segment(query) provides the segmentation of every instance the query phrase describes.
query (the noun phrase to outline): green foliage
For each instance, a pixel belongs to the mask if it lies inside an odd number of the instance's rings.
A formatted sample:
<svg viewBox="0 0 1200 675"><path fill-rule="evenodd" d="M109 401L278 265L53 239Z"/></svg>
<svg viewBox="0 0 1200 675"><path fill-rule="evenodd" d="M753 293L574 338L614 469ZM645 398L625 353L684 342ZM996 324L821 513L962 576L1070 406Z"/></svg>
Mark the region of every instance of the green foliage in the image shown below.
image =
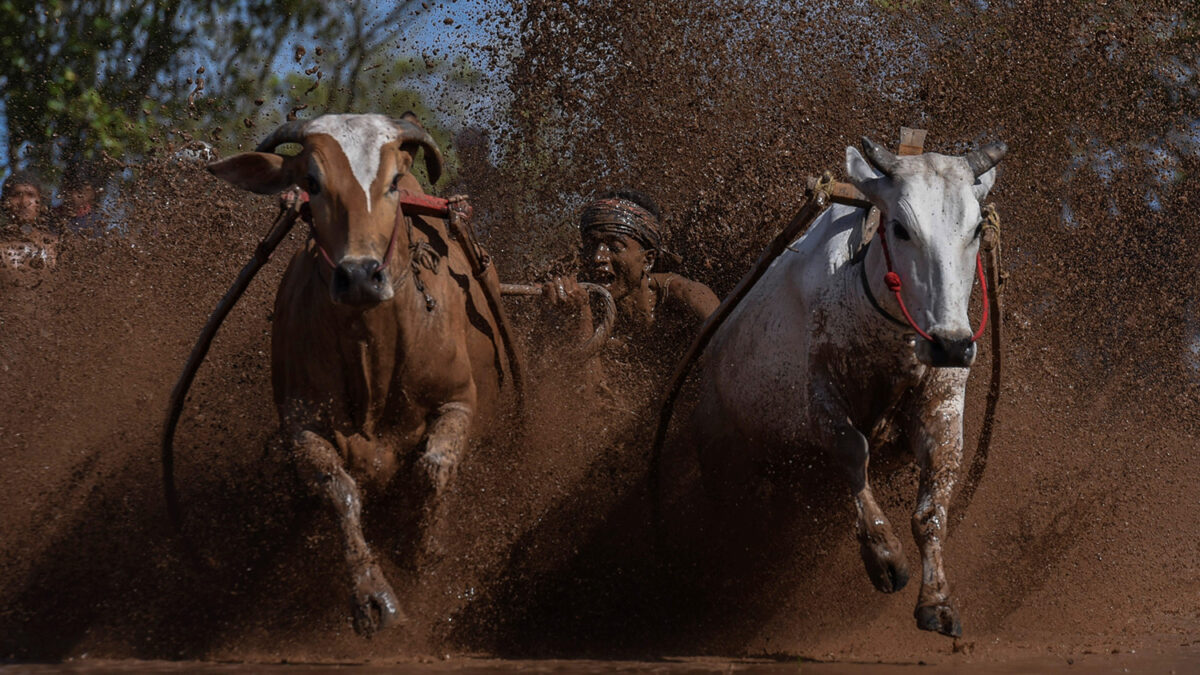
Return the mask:
<svg viewBox="0 0 1200 675"><path fill-rule="evenodd" d="M139 152L146 148L151 133L138 104L169 59L188 39L186 32L171 30L180 2L136 3L122 2L90 3L55 0L48 2L16 2L8 0L0 4L0 81L9 130L8 145L10 158L14 150L22 151L31 163L46 168L53 164L96 158L101 153Z"/></svg>
<svg viewBox="0 0 1200 675"><path fill-rule="evenodd" d="M449 136L428 104L430 91L424 84L434 77L448 83L468 83L479 75L463 62L450 63L398 57L393 53L397 38L427 10L416 2L391 4L387 12L368 16L367 3L328 3L317 0L55 0L0 0L0 99L8 128L7 152L10 163L35 166L50 177L78 162L108 158L131 163L157 145L198 138L212 143L226 154L258 139L293 110L308 118L324 112L378 111L397 115L410 108L419 115L442 147L448 147Z"/></svg>

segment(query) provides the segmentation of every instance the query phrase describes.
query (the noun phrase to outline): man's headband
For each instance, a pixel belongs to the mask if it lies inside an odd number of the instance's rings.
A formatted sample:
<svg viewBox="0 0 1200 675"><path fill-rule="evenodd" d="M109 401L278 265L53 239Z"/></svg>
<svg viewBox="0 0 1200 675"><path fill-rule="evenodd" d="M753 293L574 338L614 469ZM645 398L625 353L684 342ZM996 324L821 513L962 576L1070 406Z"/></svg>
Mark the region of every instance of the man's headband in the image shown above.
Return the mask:
<svg viewBox="0 0 1200 675"><path fill-rule="evenodd" d="M586 206L581 216L580 228L583 235L594 230L604 234L616 234L630 237L647 249L656 250L661 257L665 257L674 262L678 262L679 257L663 248L660 234L657 227L657 219L650 211L626 199L614 198L606 198L593 201Z"/></svg>

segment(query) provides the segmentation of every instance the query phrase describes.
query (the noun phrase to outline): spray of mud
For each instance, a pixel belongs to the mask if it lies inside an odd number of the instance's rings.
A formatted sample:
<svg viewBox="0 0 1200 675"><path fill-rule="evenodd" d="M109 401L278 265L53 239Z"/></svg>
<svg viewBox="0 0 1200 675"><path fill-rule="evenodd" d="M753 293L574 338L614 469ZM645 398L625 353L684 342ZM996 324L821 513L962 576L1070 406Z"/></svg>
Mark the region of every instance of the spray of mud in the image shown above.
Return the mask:
<svg viewBox="0 0 1200 675"><path fill-rule="evenodd" d="M915 587L889 597L873 592L857 558L849 496L817 476L770 498L789 514L750 519L735 542L698 535L684 554L656 551L641 487L657 389L635 372L617 396L593 400L550 371L535 384L530 425L471 453L453 487L444 560L420 573L389 564L387 571L407 603L410 624L367 641L351 631L333 525L265 449L275 422L269 388L269 312L284 261L304 240L298 227L228 320L193 390L179 431L178 470L189 531L208 564L189 565L172 542L161 496L156 441L170 389L198 330L275 215L270 199L239 194L191 165L146 167L122 196L130 235L98 241L67 240L56 274L6 276L0 306L0 441L8 487L0 496L0 655L15 658L109 657L352 660L463 652L518 656L652 656L671 653L790 654L843 659L1003 658L1014 651L1068 653L1190 643L1200 623L1196 504L1196 312L1197 96L1195 7L1163 0L1133 3L675 3L527 3L514 10L520 49L492 135L500 156L464 147L459 190L471 193L485 238L506 281L527 281L551 271L575 248L577 207L594 191L625 185L649 191L668 212L669 245L687 259L683 272L726 292L800 203L806 175L841 165L844 147L864 134L893 145L900 124L929 129L928 150L957 153L996 138L1011 145L992 197L1004 218L1006 381L988 474L946 552L967 635L957 643L915 630L910 616ZM916 475L903 461L874 468L878 497L894 523L907 522ZM369 538L388 542L389 519L367 494ZM970 394L968 438L977 430L985 386L977 374ZM530 330L538 314L518 309L516 321Z"/></svg>

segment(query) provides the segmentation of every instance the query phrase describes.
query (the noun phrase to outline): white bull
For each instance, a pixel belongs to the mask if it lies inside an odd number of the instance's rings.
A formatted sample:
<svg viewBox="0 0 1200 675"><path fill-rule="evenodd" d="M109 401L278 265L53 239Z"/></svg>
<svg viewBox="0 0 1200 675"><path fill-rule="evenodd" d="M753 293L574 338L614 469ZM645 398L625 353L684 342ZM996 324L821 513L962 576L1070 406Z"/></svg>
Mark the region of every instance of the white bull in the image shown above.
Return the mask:
<svg viewBox="0 0 1200 675"><path fill-rule="evenodd" d="M919 496L912 517L912 531L924 565L915 616L919 628L959 637L961 625L943 568L941 543L947 529L947 509L961 460L965 387L976 350L968 314L982 227L981 203L996 178L994 167L1007 151L1002 142L958 158L933 153L899 158L864 137L862 155L854 146L846 149L846 168L851 181L881 210L880 230L863 253L856 254L867 211L835 204L775 262L713 337L700 376L699 400L690 422L708 492L728 495L762 479L762 468L770 461L823 452L846 475L855 500L860 553L875 588L892 593L906 585L909 571L897 536L873 496L868 478L870 437L877 425L893 418L909 442L920 468ZM905 312L884 280L889 270L884 244L901 282L900 294L915 326L904 320Z"/></svg>

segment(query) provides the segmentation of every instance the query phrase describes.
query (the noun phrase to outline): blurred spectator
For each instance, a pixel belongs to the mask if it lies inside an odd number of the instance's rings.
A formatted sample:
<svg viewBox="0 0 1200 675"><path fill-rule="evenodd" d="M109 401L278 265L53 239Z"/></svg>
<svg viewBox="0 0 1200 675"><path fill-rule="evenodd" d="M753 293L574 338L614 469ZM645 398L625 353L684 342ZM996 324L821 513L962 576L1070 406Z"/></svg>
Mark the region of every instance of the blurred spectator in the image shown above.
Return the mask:
<svg viewBox="0 0 1200 675"><path fill-rule="evenodd" d="M104 235L105 228L98 211L99 189L93 176L84 169L67 175L62 187L62 204L57 211L57 223L60 233L96 238Z"/></svg>
<svg viewBox="0 0 1200 675"><path fill-rule="evenodd" d="M5 183L0 194L0 227L7 231L13 228L27 234L39 225L44 227L47 210L46 194L39 179L32 172L21 171L12 173Z"/></svg>
<svg viewBox="0 0 1200 675"><path fill-rule="evenodd" d="M56 261L57 238L50 234L46 227L47 205L46 193L39 179L30 172L16 172L9 176L0 192L0 265L17 269L24 268L53 268Z"/></svg>

